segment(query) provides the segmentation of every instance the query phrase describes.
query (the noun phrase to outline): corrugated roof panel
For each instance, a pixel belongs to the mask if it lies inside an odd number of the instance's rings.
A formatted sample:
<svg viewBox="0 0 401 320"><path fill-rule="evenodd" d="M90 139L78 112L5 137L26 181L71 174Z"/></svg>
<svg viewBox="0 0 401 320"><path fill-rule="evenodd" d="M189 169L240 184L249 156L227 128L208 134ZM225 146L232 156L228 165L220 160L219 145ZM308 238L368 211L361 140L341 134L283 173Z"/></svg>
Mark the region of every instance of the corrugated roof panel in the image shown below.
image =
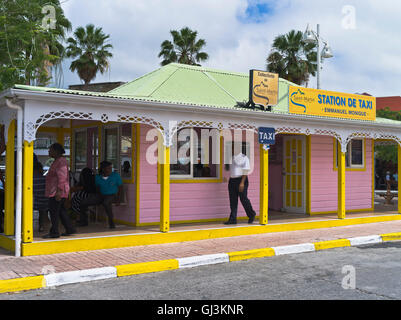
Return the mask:
<svg viewBox="0 0 401 320"><path fill-rule="evenodd" d="M205 74L201 72L193 72L192 70L185 68L178 68L167 81L163 82L153 93L152 98L161 101L167 101L171 103L180 103L200 105L232 107L236 106L236 101Z"/></svg>

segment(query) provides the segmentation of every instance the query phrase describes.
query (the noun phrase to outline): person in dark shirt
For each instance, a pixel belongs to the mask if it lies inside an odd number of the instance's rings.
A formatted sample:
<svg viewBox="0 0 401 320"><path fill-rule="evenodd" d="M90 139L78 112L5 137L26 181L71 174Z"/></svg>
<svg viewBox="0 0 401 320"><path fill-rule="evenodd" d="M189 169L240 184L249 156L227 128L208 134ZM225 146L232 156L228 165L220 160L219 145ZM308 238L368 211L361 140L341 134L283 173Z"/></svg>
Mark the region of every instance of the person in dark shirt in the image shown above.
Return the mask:
<svg viewBox="0 0 401 320"><path fill-rule="evenodd" d="M74 212L80 215L80 221L78 221L78 224L81 224L82 220L86 220L81 218L81 214L80 207L82 200L86 199L91 194L95 194L96 192L95 180L95 176L91 168L85 167L81 172L79 178L79 182L74 186L70 189L70 193L73 194L71 201L71 207Z"/></svg>
<svg viewBox="0 0 401 320"><path fill-rule="evenodd" d="M108 217L109 227L110 229L114 229L115 225L113 220L112 203L114 200L117 206L120 204L120 199L122 192L123 183L121 177L117 172L113 172L112 163L103 160L100 164L99 173L95 177L95 184L97 192L81 202L80 210L82 219L80 225L84 226L88 225L87 214L88 206L97 205L102 204L105 210Z"/></svg>
<svg viewBox="0 0 401 320"><path fill-rule="evenodd" d="M34 154L33 175L33 201L34 205L33 209L39 211L39 232L44 232L44 227L45 221L48 220L48 198L45 197L46 178L43 174L43 167L41 163L37 159Z"/></svg>

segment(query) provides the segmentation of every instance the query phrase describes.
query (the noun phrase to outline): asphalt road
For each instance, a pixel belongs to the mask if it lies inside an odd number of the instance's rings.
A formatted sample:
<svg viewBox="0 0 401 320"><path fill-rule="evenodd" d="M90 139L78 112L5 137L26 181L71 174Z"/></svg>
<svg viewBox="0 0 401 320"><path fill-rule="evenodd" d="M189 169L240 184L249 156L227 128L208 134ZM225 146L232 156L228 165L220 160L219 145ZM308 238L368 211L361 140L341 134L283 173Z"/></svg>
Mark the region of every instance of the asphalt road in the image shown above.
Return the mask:
<svg viewBox="0 0 401 320"><path fill-rule="evenodd" d="M89 282L62 286L51 289L43 289L11 294L0 294L0 300L145 300L294 300L401 300L401 242L386 242L380 244L332 249L315 252L278 256L177 270Z"/></svg>

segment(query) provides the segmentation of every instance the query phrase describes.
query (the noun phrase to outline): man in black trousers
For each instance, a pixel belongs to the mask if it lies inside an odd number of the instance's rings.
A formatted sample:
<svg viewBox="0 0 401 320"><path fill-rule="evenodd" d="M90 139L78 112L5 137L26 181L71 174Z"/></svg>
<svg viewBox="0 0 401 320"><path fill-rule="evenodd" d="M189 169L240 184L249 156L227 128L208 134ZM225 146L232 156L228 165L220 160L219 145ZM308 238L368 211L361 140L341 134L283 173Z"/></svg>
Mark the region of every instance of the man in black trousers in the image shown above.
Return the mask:
<svg viewBox="0 0 401 320"><path fill-rule="evenodd" d="M238 197L239 197L249 219L248 222L250 225L255 220L256 213L253 209L250 201L248 198L247 194L249 183L247 175L250 169L250 162L248 158L245 154L241 153L240 150L236 151L234 147L234 140L232 143L232 163L230 166L230 179L228 185L230 204L231 213L230 214L229 220L224 223L224 224L228 225L237 223L237 219Z"/></svg>

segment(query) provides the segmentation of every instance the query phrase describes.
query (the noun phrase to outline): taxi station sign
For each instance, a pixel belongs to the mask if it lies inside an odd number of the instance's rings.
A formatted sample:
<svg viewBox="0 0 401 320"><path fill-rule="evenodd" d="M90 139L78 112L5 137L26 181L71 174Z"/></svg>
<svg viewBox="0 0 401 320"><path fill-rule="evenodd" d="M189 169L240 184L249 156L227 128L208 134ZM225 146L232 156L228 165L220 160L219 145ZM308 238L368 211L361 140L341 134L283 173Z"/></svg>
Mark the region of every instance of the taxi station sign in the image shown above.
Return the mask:
<svg viewBox="0 0 401 320"><path fill-rule="evenodd" d="M357 120L365 120L374 121L376 118L376 98L371 96L344 93L322 90L306 88L294 86L289 86L289 113L308 115L328 117L352 119Z"/></svg>

